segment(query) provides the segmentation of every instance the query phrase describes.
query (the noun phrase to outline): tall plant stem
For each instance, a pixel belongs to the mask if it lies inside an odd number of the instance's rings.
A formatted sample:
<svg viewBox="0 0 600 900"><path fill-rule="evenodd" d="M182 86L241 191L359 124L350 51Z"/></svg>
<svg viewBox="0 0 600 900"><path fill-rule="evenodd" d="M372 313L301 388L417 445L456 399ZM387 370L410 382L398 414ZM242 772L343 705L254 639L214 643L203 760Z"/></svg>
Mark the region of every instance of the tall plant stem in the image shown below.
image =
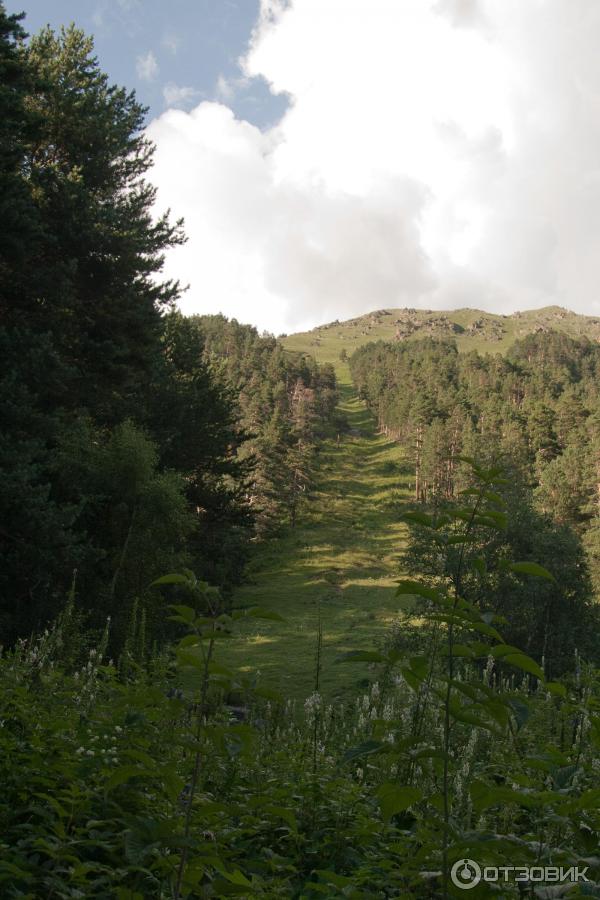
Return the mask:
<svg viewBox="0 0 600 900"><path fill-rule="evenodd" d="M204 664L200 696L197 712L195 735L196 748L192 778L185 816L184 841L178 869L174 895L174 900L179 900L188 854L188 841L191 828L191 820L193 809L193 804L200 773L201 763L200 743L204 718L205 714L209 680L209 668L214 646L214 635L210 639L208 649L204 656Z"/></svg>
<svg viewBox="0 0 600 900"><path fill-rule="evenodd" d="M444 701L444 735L443 746L444 750L443 767L443 814L444 822L442 852L443 886L443 899L447 900L449 875L448 862L448 852L451 806L449 791L449 763L451 720L451 703L454 672L454 621L450 620L448 628L448 654L447 683ZM462 591L462 574L465 544L462 543L458 565L453 579L454 595L452 611L456 611ZM478 508L483 496L483 488L481 488L464 532L465 536L469 535L473 527Z"/></svg>

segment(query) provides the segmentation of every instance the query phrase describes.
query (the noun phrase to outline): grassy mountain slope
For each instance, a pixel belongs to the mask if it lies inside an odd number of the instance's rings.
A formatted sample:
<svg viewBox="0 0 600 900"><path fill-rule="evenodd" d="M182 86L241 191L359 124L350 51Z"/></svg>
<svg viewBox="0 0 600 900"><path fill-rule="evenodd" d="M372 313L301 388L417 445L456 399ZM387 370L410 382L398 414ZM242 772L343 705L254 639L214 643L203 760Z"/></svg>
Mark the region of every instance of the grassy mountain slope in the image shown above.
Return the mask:
<svg viewBox="0 0 600 900"><path fill-rule="evenodd" d="M304 698L313 691L316 641L320 605L323 636L321 686L326 696L346 693L368 671L364 665L335 665L337 654L352 649L373 649L399 608L393 590L398 577L397 555L402 543L404 530L389 502L407 495L407 478L400 447L375 432L374 420L351 388L348 369L337 364L341 388L340 410L348 417L351 433L326 441L320 453L318 485L295 530L268 542L257 557L250 583L236 592L235 605L260 605L277 611L286 618L285 624L255 619L242 624L240 636L227 644L226 653L229 663L244 671L261 671L261 684L282 689L286 696Z"/></svg>
<svg viewBox="0 0 600 900"><path fill-rule="evenodd" d="M339 447L335 439L326 440L320 455L318 485L295 530L266 543L256 556L249 583L236 592L235 605L261 605L285 615L286 624L255 620L241 624L239 636L229 643L225 652L231 665L247 672L260 671L262 684L282 689L286 696L303 698L312 692L319 605L323 630L322 689L328 697L346 693L368 672L366 666L335 665L334 660L342 651L373 648L400 607L394 596L394 586L400 575L397 557L405 534L392 503L409 499L409 470L397 445L376 433L374 420L354 391L347 366L339 360L343 348L349 355L361 344L374 340L412 339L428 335L454 336L461 351L504 352L515 339L540 330L559 330L600 340L600 319L580 316L554 306L504 317L467 309L444 313L409 310L382 310L342 323L334 323L284 338L282 342L289 351L308 353L335 366L341 390L340 411L346 415L352 432L341 437Z"/></svg>
<svg viewBox="0 0 600 900"><path fill-rule="evenodd" d="M556 306L552 306L503 316L472 309L461 309L453 311L435 311L408 309L387 309L375 311L343 322L335 322L317 327L308 332L301 332L286 337L281 341L287 349L312 354L318 361L335 363L344 348L349 356L358 346L373 340L410 340L429 336L454 338L460 351L476 350L482 353L504 353L515 340L535 332L551 330L562 331L574 337L586 336L593 340L600 340L600 318L580 315Z"/></svg>

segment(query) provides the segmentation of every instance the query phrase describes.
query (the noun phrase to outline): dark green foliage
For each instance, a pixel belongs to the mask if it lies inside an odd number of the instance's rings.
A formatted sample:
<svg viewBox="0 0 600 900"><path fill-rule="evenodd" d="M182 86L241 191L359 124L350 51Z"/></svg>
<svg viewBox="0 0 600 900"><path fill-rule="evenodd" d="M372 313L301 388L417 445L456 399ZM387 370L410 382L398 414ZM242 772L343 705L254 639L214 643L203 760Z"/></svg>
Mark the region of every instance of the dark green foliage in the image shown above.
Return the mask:
<svg viewBox="0 0 600 900"><path fill-rule="evenodd" d="M47 29L24 46L19 25L0 8L0 64L2 68L1 201L6 207L0 257L1 352L3 361L0 414L1 613L4 641L55 614L55 600L71 581L73 568L81 568L82 584L88 584L92 562L109 554L110 538L99 536L108 524L100 519L93 473L80 464L80 480L67 485L67 473L59 467L67 439L82 416L88 416L93 427L114 426L129 416L141 423L147 409L149 378L160 363L162 322L159 310L177 295L176 286L153 280L162 265L162 250L181 240L179 226L171 227L165 217L153 223L150 212L155 191L142 180L151 163L151 149L142 133L144 109L122 90L110 86L92 54L92 42L73 27L57 36ZM96 510L96 535L88 532Z"/></svg>
<svg viewBox="0 0 600 900"><path fill-rule="evenodd" d="M170 224L167 214L154 218L155 190L146 180L154 151L143 132L145 110L131 93L110 84L94 56L92 40L73 27L56 34L47 28L25 45L18 18L8 17L0 4L1 201L8 226L0 242L0 352L4 363L0 383L0 616L3 641L9 642L52 619L76 568L78 596L93 625L108 614L117 620L112 632L113 650L122 645L134 607L144 614L150 638L164 638L156 616L156 597L147 586L157 572L188 563L227 592L241 580L251 540L265 527L293 517L312 470L318 430L330 414L335 401L334 372L318 368L312 360L286 356L275 340L221 318L187 319L171 311L179 285L159 280L165 250L184 240L180 223Z"/></svg>
<svg viewBox="0 0 600 900"><path fill-rule="evenodd" d="M476 571L463 577L464 596L473 603L482 604L508 620L504 630L507 642L521 647L539 661L544 661L548 673L554 677L572 668L575 650L588 659L597 659L597 635L600 629L600 613L594 602L582 543L570 527L558 523L534 509L526 491L514 479L510 489L503 489L507 499L508 520L506 527L490 540L485 528L473 530L471 549L478 557L487 576L484 580ZM448 568L456 564L463 546L449 547L445 556L441 557L438 546L431 541L427 528L417 519L409 520L410 536L403 558L403 569L415 575L426 575L435 582L449 574ZM556 582L522 580L511 571L498 568L498 561L507 557L535 561L556 573ZM441 518L453 504L443 500L435 508Z"/></svg>
<svg viewBox="0 0 600 900"><path fill-rule="evenodd" d="M240 457L247 438L240 424L233 393L223 382L204 355L205 335L197 317L186 318L175 312L164 317L162 366L153 388L151 427L161 447L161 463L184 474L185 493L196 520L196 527L189 547L196 569L212 582L228 589L240 580L248 550L248 543L254 532L254 516L247 498L250 466Z"/></svg>
<svg viewBox="0 0 600 900"><path fill-rule="evenodd" d="M594 897L600 876L595 850L600 832L600 807L596 785L600 742L598 674L577 666L574 678L554 683L522 649L504 644L504 623L464 597L463 587L471 576L479 578L483 589L499 569L531 582L553 583L553 576L534 562L510 561L486 571L470 538L476 529L485 545L511 526L498 491L504 489L500 473L475 467L477 489L441 518L414 515L448 563L446 575L434 589L419 581L402 581L397 594L421 599L416 640L405 653L392 646L366 654L379 676L352 705L327 704L316 690L299 709L231 672L220 660L220 648L242 618L274 617L257 607L226 613L220 593L187 571L158 578L153 589L173 593L172 627L179 629L172 653L144 658L132 632L120 672L106 658L107 632L91 647L74 613L74 594L55 628L0 657L0 883L5 897L82 896L135 898L248 897L402 897L411 900L458 896L447 875L453 862L469 856L483 866L579 866ZM520 897L519 886L511 878L501 887L503 897ZM344 664L365 658L365 651L344 654ZM484 882L472 895L488 897L493 887Z"/></svg>
<svg viewBox="0 0 600 900"><path fill-rule="evenodd" d="M593 765L586 769L586 752L583 748L584 719L596 722L597 702L594 675L582 690L579 656L575 653L575 684L547 682L548 673L519 646L506 642L507 620L495 610L496 581L514 577L566 591L569 575L557 565L556 575L533 560L514 561L506 550L495 552L514 523L502 495L511 485L500 468L486 469L471 460L462 460L471 473L472 487L463 493L462 504L447 504L442 512L429 514L421 510L406 514L407 521L421 529L424 545L438 561L436 583L402 580L397 595L414 599L419 628L404 620L399 643L392 640L377 658L383 665L385 691L393 695L392 683L404 682L414 694L413 712L407 723L388 714L373 723L370 739L346 752L348 762L390 756L396 760L395 778L381 784L377 792L384 819L395 819L416 854L401 865L409 884L406 896L459 897L460 893L450 878L451 867L466 856L483 866L574 865L583 849L577 838L580 811L598 806L598 793L594 786ZM521 896L511 876L503 883L502 896ZM434 880L432 895L418 886L426 870ZM473 896L486 897L495 889L484 878ZM566 885L557 896L580 896ZM531 896L554 896L541 886ZM401 678L390 676L399 665ZM596 749L595 723L591 743ZM565 715L570 723L569 734L565 730ZM414 641L405 641L411 630Z"/></svg>
<svg viewBox="0 0 600 900"><path fill-rule="evenodd" d="M197 349L216 371L220 371L224 382L235 401L237 417L248 439L239 453L252 467L248 484L249 502L256 517L259 534L267 532L287 521L293 526L303 501L308 497L314 479L319 441L332 423L337 397L335 373L330 365L318 365L312 357L288 352L270 335L259 335L255 328L218 316L199 316L189 319L186 327L195 332Z"/></svg>
<svg viewBox="0 0 600 900"><path fill-rule="evenodd" d="M179 226L170 226L165 217L154 223L150 214L156 191L143 180L151 164L152 149L142 134L144 109L123 90L109 85L94 56L91 40L72 27L58 36L47 29L33 39L20 56L21 67L32 85L24 101L33 123L20 147L19 172L35 221L36 239L28 245L26 272L19 272L13 259L13 283L3 323L30 331L32 343L41 335L49 334L63 369L48 399L63 410L87 408L98 421L111 422L139 412L149 374L155 363L161 332L159 309L177 297L177 286L152 279L162 266L162 251L183 239Z"/></svg>
<svg viewBox="0 0 600 900"><path fill-rule="evenodd" d="M184 240L180 223L171 226L167 217L152 218L155 190L146 180L154 150L143 134L145 110L123 89L110 85L94 56L92 41L73 27L56 34L47 29L23 46L20 24L0 7L0 66L3 71L1 173L8 223L15 213L20 223L0 245L0 348L3 360L0 402L0 622L7 642L52 618L76 568L79 595L93 622L107 614L117 617L112 643L123 641L134 604L143 609L149 634L161 637L148 584L156 572L188 563L227 592L242 579L251 540L270 528L295 519L312 482L318 441L337 401L332 367L318 367L312 359L285 353L275 339L220 317L186 318L171 310L179 285L158 279L166 249Z"/></svg>
<svg viewBox="0 0 600 900"><path fill-rule="evenodd" d="M469 469L461 460L461 454L506 465L513 488L509 494L510 528L489 552L510 552L522 559L535 559L549 567L551 563L557 566L561 588L548 586L526 587L513 578L499 577L488 595L493 609L509 617L512 639L559 672L570 666L575 648L591 659L597 659L598 617L594 608L588 568L597 586L598 558L595 536L598 530L598 383L600 376L600 347L584 338L577 340L552 332L529 336L516 343L506 358L499 356L459 355L452 342L427 340L404 344L371 344L358 349L350 361L358 390L380 417L380 425L404 445L414 465L414 497L429 508L441 511L471 485ZM414 537L406 558L411 571L440 575L439 562L433 549Z"/></svg>

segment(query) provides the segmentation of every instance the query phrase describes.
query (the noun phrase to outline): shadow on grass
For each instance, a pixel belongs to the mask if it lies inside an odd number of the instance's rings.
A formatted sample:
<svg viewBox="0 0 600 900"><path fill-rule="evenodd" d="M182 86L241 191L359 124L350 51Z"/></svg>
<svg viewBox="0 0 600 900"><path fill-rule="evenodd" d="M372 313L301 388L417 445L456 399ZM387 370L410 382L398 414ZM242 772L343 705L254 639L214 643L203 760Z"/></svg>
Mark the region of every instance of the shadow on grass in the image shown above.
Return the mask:
<svg viewBox="0 0 600 900"><path fill-rule="evenodd" d="M397 556L404 539L405 529L398 521L397 507L385 502L387 495L401 497L406 488L406 470L399 447L375 431L374 419L348 384L342 384L340 407L348 422L350 433L326 441L319 456L320 469L317 488L304 510L297 530L284 532L261 546L249 570L252 581L239 590L233 600L238 607L257 605L279 612L287 621L241 620L238 635L221 649L223 660L242 671L261 674L263 684L280 689L284 696L303 698L313 690L319 607L323 629L321 690L330 697L355 693L357 684L370 675L368 665L345 666L334 663L339 654L352 649L371 649L383 639L388 626L398 614L401 604L395 595L395 583L400 576Z"/></svg>

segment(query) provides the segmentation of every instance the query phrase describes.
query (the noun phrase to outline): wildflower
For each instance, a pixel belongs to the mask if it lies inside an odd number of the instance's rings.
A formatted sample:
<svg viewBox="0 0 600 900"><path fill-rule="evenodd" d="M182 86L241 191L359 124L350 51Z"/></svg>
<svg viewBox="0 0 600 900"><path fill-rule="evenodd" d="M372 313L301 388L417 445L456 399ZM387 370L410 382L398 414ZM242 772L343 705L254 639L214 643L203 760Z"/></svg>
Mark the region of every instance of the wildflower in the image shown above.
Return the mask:
<svg viewBox="0 0 600 900"><path fill-rule="evenodd" d="M309 721L313 721L321 707L322 701L321 695L317 692L315 692L305 700L304 707L306 716Z"/></svg>
<svg viewBox="0 0 600 900"><path fill-rule="evenodd" d="M486 666L484 671L483 678L484 684L489 685L495 663L494 657L490 654L488 656Z"/></svg>
<svg viewBox="0 0 600 900"><path fill-rule="evenodd" d="M321 695L316 691L306 699L304 706L306 710L311 710L315 709L320 708L321 704Z"/></svg>

